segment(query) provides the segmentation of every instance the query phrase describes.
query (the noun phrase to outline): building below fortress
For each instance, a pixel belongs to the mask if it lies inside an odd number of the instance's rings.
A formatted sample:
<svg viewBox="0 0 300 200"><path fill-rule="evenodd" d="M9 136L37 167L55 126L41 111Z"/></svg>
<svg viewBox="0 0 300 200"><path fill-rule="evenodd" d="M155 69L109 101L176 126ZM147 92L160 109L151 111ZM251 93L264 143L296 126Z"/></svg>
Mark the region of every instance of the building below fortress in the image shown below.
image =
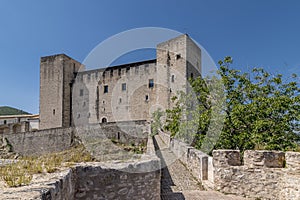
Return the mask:
<svg viewBox="0 0 300 200"><path fill-rule="evenodd" d="M60 127L66 127L96 123L141 120L146 120L150 121L152 113L158 109L165 110L173 106L172 97L180 91L188 92L187 80L201 75L201 50L193 41L189 36L185 34L161 43L157 45L156 52L156 59L133 63L86 71L81 63L69 57L64 54L42 57L40 65L40 129L46 129Z"/></svg>

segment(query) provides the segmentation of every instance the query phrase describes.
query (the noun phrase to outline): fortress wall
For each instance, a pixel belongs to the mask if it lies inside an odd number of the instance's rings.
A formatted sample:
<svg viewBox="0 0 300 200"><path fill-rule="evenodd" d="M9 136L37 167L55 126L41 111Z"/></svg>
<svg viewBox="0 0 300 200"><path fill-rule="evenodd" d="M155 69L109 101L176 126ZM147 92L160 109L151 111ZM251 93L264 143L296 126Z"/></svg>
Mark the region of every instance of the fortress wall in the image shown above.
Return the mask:
<svg viewBox="0 0 300 200"><path fill-rule="evenodd" d="M185 143L175 139L174 138L170 139L170 135L166 133L160 131L159 135L162 140L166 143L176 156L179 159L183 162L192 173L198 180L204 184L209 185L213 182L213 173L212 162L209 162L211 157L204 153Z"/></svg>
<svg viewBox="0 0 300 200"><path fill-rule="evenodd" d="M100 124L96 124L84 127L66 128L58 128L48 129L30 132L7 134L0 134L0 138L6 138L13 151L21 155L41 155L49 153L62 151L70 148L74 139L74 135L78 139L85 142L90 140L103 139L115 140L126 145L145 145L147 142L149 131L149 124L144 119L139 121L119 122L113 122Z"/></svg>
<svg viewBox="0 0 300 200"><path fill-rule="evenodd" d="M248 150L244 152L243 160L243 164L242 164L239 150L213 150L213 158L196 149L186 144L175 139L171 139L170 145L169 147L175 154L187 167L192 173L203 185L206 188L214 189L227 194L232 194L254 198L263 199L296 200L300 199L300 153L298 152L263 151L256 151ZM163 141L168 141L167 136L169 134L161 133L159 134Z"/></svg>
<svg viewBox="0 0 300 200"><path fill-rule="evenodd" d="M157 87L156 72L157 70L155 60L141 62L111 67L104 69L87 71L78 73L73 89L73 108L74 112L73 117L76 125L81 124L101 122L103 118L106 118L108 122L115 121L134 120L149 119L151 106L156 104L157 98L156 93ZM149 88L149 79L154 79L154 88ZM122 88L122 84L127 84L123 90ZM108 91L104 92L106 86ZM81 89L83 93L79 94ZM146 101L146 95L148 96Z"/></svg>
<svg viewBox="0 0 300 200"><path fill-rule="evenodd" d="M73 132L72 128L54 128L52 129L47 129L38 131L30 132L19 133L9 134L3 134L2 137L6 138L11 146L13 151L19 154L24 155L40 155L49 153L54 152L62 151L68 149L71 145Z"/></svg>
<svg viewBox="0 0 300 200"><path fill-rule="evenodd" d="M175 154L187 167L198 180L203 183L203 186L208 187L206 188L211 187L211 185L213 181L213 172L212 162L209 162L211 157L199 150L198 150L191 146L185 143L175 139L172 139L170 144L170 148Z"/></svg>
<svg viewBox="0 0 300 200"><path fill-rule="evenodd" d="M248 150L244 152L244 156L243 158L244 164L241 165L239 150L213 150L214 178L214 183L215 189L225 193L240 195L255 198L264 199L295 200L300 198L300 164L299 162L300 158L300 153L296 152L287 152L285 153L277 151L253 151Z"/></svg>

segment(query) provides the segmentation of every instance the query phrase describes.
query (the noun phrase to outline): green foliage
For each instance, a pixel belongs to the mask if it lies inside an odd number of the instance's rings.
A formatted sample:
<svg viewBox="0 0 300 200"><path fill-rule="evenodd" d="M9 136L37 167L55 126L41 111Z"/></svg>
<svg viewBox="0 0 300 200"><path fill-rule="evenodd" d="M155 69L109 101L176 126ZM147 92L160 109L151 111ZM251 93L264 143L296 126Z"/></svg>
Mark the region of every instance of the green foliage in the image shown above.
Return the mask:
<svg viewBox="0 0 300 200"><path fill-rule="evenodd" d="M162 109L159 109L157 110L154 112L153 112L152 116L151 131L151 136L153 136L157 134L158 134L159 131L162 127L161 117L165 114L160 110Z"/></svg>
<svg viewBox="0 0 300 200"><path fill-rule="evenodd" d="M192 80L190 84L195 94L180 95L173 109L167 111L167 124L166 126L173 136L186 139L185 133L194 138L192 144L197 147L209 152L213 149L238 149L242 151L246 149L287 150L296 150L300 140L298 133L300 129L300 89L298 83L294 80L298 77L293 73L292 81L283 80L282 74L272 75L261 68L255 68L249 73L243 73L230 67L233 61L230 57L226 57L223 61L219 61L220 68L218 72L219 77L212 77L204 79L200 78ZM221 130L219 134L217 132L219 128Z"/></svg>
<svg viewBox="0 0 300 200"><path fill-rule="evenodd" d="M0 116L3 115L18 115L25 114L29 114L31 113L25 112L25 111L14 108L7 106L0 106Z"/></svg>

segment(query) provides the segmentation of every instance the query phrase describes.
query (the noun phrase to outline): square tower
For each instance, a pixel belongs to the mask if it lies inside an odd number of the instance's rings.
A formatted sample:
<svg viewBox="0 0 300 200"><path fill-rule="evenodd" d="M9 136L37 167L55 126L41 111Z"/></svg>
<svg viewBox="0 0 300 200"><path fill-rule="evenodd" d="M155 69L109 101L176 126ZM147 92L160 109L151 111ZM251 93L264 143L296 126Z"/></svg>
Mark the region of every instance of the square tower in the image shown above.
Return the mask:
<svg viewBox="0 0 300 200"><path fill-rule="evenodd" d="M81 64L73 59L69 57L64 54L59 54L51 56L42 57L40 61L40 129L45 129L59 127L67 127L71 126L72 120L72 110L71 106L72 98L72 83L76 74L80 70Z"/></svg>

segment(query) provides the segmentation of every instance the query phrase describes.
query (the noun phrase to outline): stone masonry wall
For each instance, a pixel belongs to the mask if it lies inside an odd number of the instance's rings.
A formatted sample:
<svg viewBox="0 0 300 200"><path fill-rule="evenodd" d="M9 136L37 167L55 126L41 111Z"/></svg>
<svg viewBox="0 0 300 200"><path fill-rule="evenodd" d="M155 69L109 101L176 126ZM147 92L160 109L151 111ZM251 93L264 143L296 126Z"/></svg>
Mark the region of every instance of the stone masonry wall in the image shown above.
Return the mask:
<svg viewBox="0 0 300 200"><path fill-rule="evenodd" d="M292 200L296 200L300 199L300 152L294 152L262 151L245 151L244 153L243 164L242 164L239 150L217 150L213 151L213 158L196 149L186 144L175 139L170 139L168 134L161 132L159 135L165 143L171 142L169 147L175 154L187 167L198 180L202 183L205 188L217 190L227 194L232 194L254 198L261 199Z"/></svg>
<svg viewBox="0 0 300 200"><path fill-rule="evenodd" d="M155 150L152 139L149 136L147 146L147 152L139 159L134 159L122 162L118 161L108 162L98 162L80 163L73 167L56 173L46 174L40 175L40 178L34 178L31 184L27 186L15 188L6 188L0 191L0 199L30 199L53 200L72 199L77 200L100 199L113 200L117 199L124 200L128 199L133 200L149 200L147 199L160 200L160 195L161 181L160 160L155 154Z"/></svg>
<svg viewBox="0 0 300 200"><path fill-rule="evenodd" d="M8 134L0 134L0 139L5 138L8 140L9 145L11 145L14 152L23 155L39 155L66 150L70 148L74 141L76 139L88 141L90 139L107 139L109 140L114 139L124 144L129 145L139 145L147 143L147 138L149 131L149 124L145 121L133 121L129 122L125 122L97 124L91 125L84 128L83 127L69 128L60 128L46 129L37 131L20 133Z"/></svg>
<svg viewBox="0 0 300 200"><path fill-rule="evenodd" d="M210 188L212 184L213 180L213 171L212 162L208 162L212 160L211 157L204 153L199 150L195 149L195 148L175 139L170 139L170 135L166 133L160 131L159 135L164 142L168 145L169 143L169 147L173 152L177 158L181 160L198 180L203 183L203 184L206 188Z"/></svg>
<svg viewBox="0 0 300 200"><path fill-rule="evenodd" d="M10 134L4 134L0 135L8 140L9 144L12 146L12 150L16 153L23 155L39 155L66 150L66 149L70 148L72 142L72 138L73 132L72 128L55 128L53 129L49 129L31 132L18 133Z"/></svg>
<svg viewBox="0 0 300 200"><path fill-rule="evenodd" d="M159 165L160 161L157 159L148 160L131 163L114 163L110 164L106 163L101 165L96 163L78 166L75 171L77 178L75 186L75 193L74 200L99 199L105 199L109 200L116 199L134 199L138 200L145 199L160 199L160 169ZM144 171L145 167L150 169Z"/></svg>
<svg viewBox="0 0 300 200"><path fill-rule="evenodd" d="M213 153L214 175L214 183L215 189L225 193L233 194L255 198L264 199L275 199L286 200L299 199L300 195L300 164L299 166L300 153L290 152L285 153L276 151L245 151L243 159L245 165L241 165L239 150L215 150Z"/></svg>

